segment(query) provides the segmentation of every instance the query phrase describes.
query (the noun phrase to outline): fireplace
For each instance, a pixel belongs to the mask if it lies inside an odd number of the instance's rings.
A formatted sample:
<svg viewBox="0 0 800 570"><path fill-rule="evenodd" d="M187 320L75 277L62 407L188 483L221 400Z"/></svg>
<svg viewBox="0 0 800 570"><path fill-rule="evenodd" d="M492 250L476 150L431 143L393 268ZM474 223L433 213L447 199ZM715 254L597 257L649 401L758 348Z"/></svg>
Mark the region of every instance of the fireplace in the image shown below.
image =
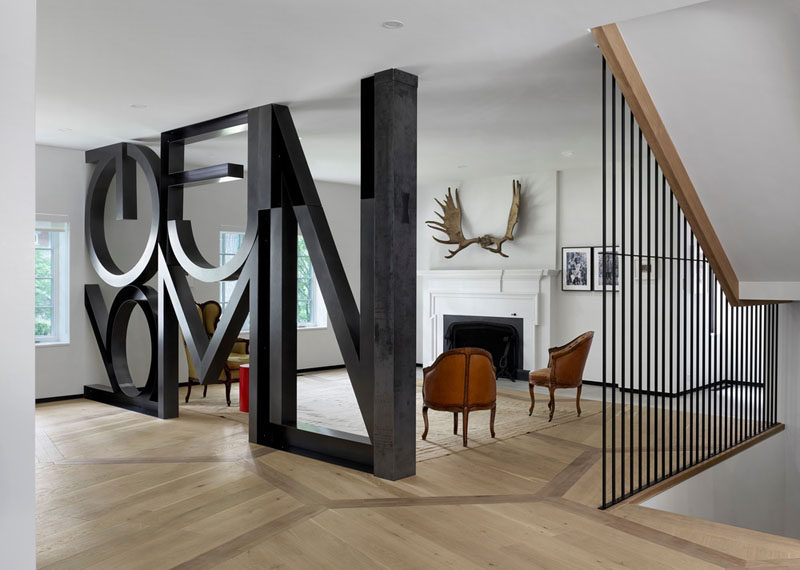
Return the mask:
<svg viewBox="0 0 800 570"><path fill-rule="evenodd" d="M418 271L419 307L418 332L421 342L418 348L420 361L425 366L429 366L446 349L444 341L447 331L444 316L468 317L472 321L506 323L505 319L519 319L523 322L518 329L521 347L518 353L523 363L517 366L517 370L542 368L548 360L547 349L550 344L551 283L550 271L534 269L485 270L448 270Z"/></svg>
<svg viewBox="0 0 800 570"><path fill-rule="evenodd" d="M496 370L497 377L525 380L529 371L523 369L523 336L524 322L522 318L476 316L468 315L454 315L444 314L443 319L443 329L444 333L443 344L444 350L466 347L474 347L484 349L491 353Z"/></svg>

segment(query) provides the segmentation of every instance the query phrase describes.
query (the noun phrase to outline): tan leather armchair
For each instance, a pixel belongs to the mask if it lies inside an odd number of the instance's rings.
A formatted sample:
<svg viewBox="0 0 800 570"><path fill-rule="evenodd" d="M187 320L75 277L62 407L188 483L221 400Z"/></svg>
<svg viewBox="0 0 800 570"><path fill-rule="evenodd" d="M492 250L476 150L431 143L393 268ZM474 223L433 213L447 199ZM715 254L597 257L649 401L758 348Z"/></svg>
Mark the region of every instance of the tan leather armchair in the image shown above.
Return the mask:
<svg viewBox="0 0 800 570"><path fill-rule="evenodd" d="M529 389L531 400L529 415L531 415L535 406L534 386L545 386L549 388L550 396L548 421L552 421L555 406L554 391L559 388L577 388L576 402L577 416L581 415L580 401L584 368L590 349L594 333L592 330L581 335L567 344L559 347L549 348L549 360L547 368L531 371L529 375Z"/></svg>
<svg viewBox="0 0 800 570"><path fill-rule="evenodd" d="M494 424L496 409L496 378L491 354L483 349L473 348L461 348L447 351L440 355L432 365L423 369L423 407L424 431L422 435L423 441L427 437L429 426L427 413L429 408L440 411L451 411L454 415L454 434L458 433L458 413L463 412L463 445L467 447L468 418L469 412L475 410L491 410L490 421L490 429L491 437L495 437Z"/></svg>
<svg viewBox="0 0 800 570"><path fill-rule="evenodd" d="M231 402L230 398L231 382L239 379L240 365L249 363L249 339L237 339L218 379L226 385L226 397L227 405L230 406ZM196 305L209 338L213 335L217 327L222 311L220 304L213 300L202 303ZM187 394L184 402L188 403L193 383L200 383L197 371L193 363L184 339L184 346L187 358L189 373ZM207 383L203 391L203 398L207 393Z"/></svg>

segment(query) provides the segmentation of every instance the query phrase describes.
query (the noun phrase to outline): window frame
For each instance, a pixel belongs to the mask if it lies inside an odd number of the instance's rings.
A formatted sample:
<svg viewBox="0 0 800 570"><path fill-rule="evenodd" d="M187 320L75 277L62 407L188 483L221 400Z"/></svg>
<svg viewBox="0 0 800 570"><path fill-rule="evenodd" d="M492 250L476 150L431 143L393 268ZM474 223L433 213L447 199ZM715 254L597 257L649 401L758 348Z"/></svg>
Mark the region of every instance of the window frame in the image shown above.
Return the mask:
<svg viewBox="0 0 800 570"><path fill-rule="evenodd" d="M245 234L244 230L237 228L226 228L224 225L220 230L219 234L220 238L219 242L220 246L220 266L224 265L228 261L235 256L235 253L228 253L223 251L224 237L226 234L239 236L239 245L241 248L241 242ZM219 302L223 313L228 303L228 287L231 295L237 282L236 280L219 281ZM247 317L242 327L241 333L249 333L250 325L249 311Z"/></svg>
<svg viewBox="0 0 800 570"><path fill-rule="evenodd" d="M308 260L308 266L309 270L308 277L301 277L299 273L299 264L298 264L297 287L298 294L297 298L298 310L298 320L299 318L299 305L306 302L309 306L309 320L303 322L297 321L297 329L308 329L319 328L317 309L318 305L318 288L317 281L309 255L302 255L298 252L298 261L302 258ZM309 294L307 298L301 299L299 294L301 281L307 281ZM298 250L299 250L301 239L307 253L307 247L303 238L298 230Z"/></svg>
<svg viewBox="0 0 800 570"><path fill-rule="evenodd" d="M66 216L60 216L37 214L35 219L34 260L34 322L38 308L46 307L50 309L51 319L51 330L49 335L37 335L34 328L34 346L44 346L65 345L70 343L69 310L69 222ZM35 293L37 280L49 278L37 276L35 266L36 252L40 250L49 250L51 262L50 278L51 284L51 305L36 305ZM36 240L36 235L39 231L49 233L51 237L49 247L40 247Z"/></svg>

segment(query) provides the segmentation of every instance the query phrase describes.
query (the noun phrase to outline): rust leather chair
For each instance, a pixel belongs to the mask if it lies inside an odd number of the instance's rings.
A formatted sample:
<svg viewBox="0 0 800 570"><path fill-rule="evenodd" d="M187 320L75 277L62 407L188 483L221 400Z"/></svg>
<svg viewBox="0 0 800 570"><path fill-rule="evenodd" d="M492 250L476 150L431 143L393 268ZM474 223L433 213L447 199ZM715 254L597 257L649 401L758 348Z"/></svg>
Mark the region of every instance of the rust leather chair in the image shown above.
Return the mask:
<svg viewBox="0 0 800 570"><path fill-rule="evenodd" d="M228 357L218 380L226 385L226 405L231 406L230 392L231 388L231 382L239 379L240 364L249 364L249 339L237 339ZM220 304L213 300L197 304L197 310L200 315L209 338L214 334L220 319L222 311ZM188 363L188 387L185 402L188 403L193 383L200 384L197 372L184 339L184 346ZM207 389L207 383L203 390L203 397L206 397Z"/></svg>
<svg viewBox="0 0 800 570"><path fill-rule="evenodd" d="M548 421L552 421L555 405L554 393L556 389L565 388L577 388L576 405L578 417L581 413L580 400L582 388L583 373L593 338L594 332L589 330L567 344L559 347L549 348L549 360L547 368L531 371L529 375L529 389L531 400L529 415L531 415L535 406L534 386L544 386L549 388L550 398L549 405L549 417Z"/></svg>
<svg viewBox="0 0 800 570"><path fill-rule="evenodd" d="M496 378L491 354L483 349L473 348L460 348L447 351L440 355L432 365L423 370L423 407L424 431L421 439L426 440L429 427L427 413L429 408L440 411L451 411L454 415L454 435L458 432L458 413L463 412L463 445L467 447L468 415L471 410L491 410L490 421L490 429L491 437L495 438L494 423L496 408Z"/></svg>

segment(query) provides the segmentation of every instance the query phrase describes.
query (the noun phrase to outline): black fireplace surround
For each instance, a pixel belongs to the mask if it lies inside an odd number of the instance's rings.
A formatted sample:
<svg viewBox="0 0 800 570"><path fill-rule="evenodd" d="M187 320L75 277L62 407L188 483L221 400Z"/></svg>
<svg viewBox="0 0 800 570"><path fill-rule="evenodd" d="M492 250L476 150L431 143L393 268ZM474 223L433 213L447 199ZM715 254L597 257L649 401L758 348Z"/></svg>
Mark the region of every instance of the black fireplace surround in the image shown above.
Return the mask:
<svg viewBox="0 0 800 570"><path fill-rule="evenodd" d="M508 378L514 380L526 380L529 371L523 369L523 319L511 317L492 317L465 315L443 315L444 340L443 345L445 351L456 348L473 347L484 349L491 353L498 378Z"/></svg>

